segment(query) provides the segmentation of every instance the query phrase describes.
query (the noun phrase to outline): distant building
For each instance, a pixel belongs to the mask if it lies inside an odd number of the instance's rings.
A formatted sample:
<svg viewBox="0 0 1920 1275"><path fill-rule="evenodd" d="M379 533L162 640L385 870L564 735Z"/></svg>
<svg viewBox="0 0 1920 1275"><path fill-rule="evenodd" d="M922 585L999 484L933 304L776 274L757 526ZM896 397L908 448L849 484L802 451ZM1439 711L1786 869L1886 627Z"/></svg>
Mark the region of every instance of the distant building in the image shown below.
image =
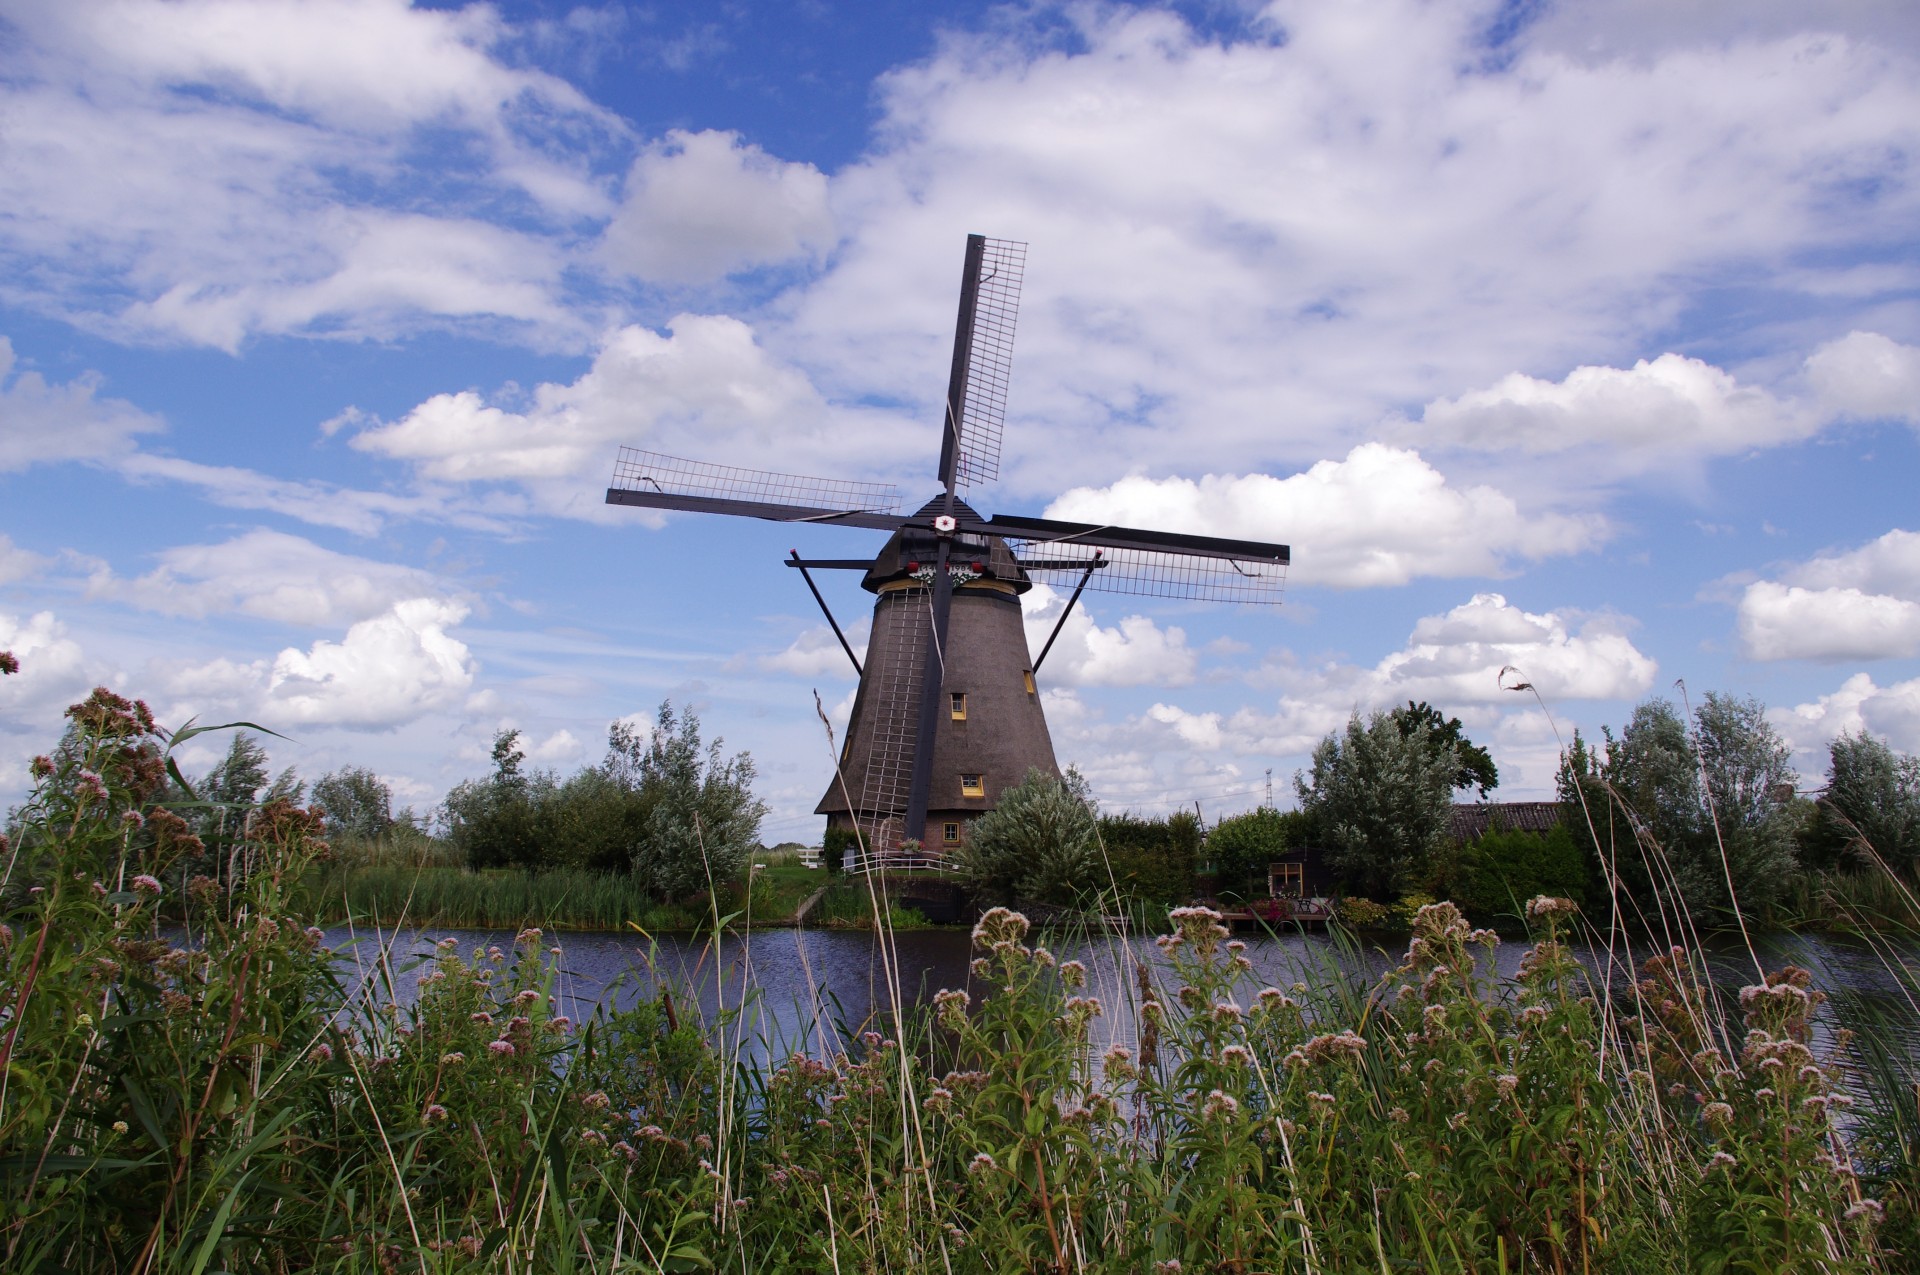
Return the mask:
<svg viewBox="0 0 1920 1275"><path fill-rule="evenodd" d="M1557 801L1531 802L1502 802L1456 803L1450 807L1448 838L1455 843L1470 843L1493 831L1544 834L1562 824L1566 809Z"/></svg>

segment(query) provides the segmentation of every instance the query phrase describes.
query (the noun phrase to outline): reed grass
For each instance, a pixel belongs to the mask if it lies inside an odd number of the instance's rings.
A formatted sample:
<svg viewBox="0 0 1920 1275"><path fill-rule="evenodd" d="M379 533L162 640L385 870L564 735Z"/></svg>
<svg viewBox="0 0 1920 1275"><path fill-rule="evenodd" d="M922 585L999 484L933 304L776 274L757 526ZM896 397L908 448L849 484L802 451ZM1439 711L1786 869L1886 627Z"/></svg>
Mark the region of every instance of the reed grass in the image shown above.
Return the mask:
<svg viewBox="0 0 1920 1275"><path fill-rule="evenodd" d="M1175 1272L1902 1271L1916 1263L1911 1016L1826 1005L1804 970L1769 970L1728 1003L1710 985L1697 945L1682 941L1625 979L1574 960L1572 937L1610 948L1566 900L1531 900L1529 950L1513 978L1483 974L1498 938L1441 901L1419 909L1403 959L1379 978L1339 950L1286 987L1259 987L1245 951L1207 909L1175 909L1164 933L1085 935L1086 961L1061 961L1006 908L981 919L968 984L914 1005L891 941L895 911L869 877L862 882L887 976L872 1020L849 1024L816 1004L806 1041L771 1041L752 988L723 982L712 1018L652 959L653 995L578 1024L558 1012L559 957L531 927L506 950L464 954L452 939L418 969L375 950L352 982L296 914L316 821L282 804L248 820L250 873L188 885L183 936L157 924L167 864L194 849L183 821L147 806L128 757L152 741L103 712L71 764L34 791L0 881L8 929L0 938L0 1265L9 1271L232 1272L997 1271ZM1860 1034L1822 1054L1814 1023L1838 1010ZM1661 923L1691 934L1684 899L1668 899ZM724 915L708 915L708 953L717 958ZM1896 943L1884 955L1916 987ZM724 981L732 963L700 961Z"/></svg>
<svg viewBox="0 0 1920 1275"><path fill-rule="evenodd" d="M349 856L313 868L302 883L314 915L328 923L352 919L385 925L412 924L489 929L517 929L529 925L558 930L624 930L635 925L650 933L693 931L707 925L712 908L705 902L661 902L626 875L560 869L536 873L517 870L471 871L457 867L395 862L393 856ZM734 916L737 924L785 924L818 884L821 874L800 867L796 856L755 855L742 880L722 883L717 904L721 914Z"/></svg>

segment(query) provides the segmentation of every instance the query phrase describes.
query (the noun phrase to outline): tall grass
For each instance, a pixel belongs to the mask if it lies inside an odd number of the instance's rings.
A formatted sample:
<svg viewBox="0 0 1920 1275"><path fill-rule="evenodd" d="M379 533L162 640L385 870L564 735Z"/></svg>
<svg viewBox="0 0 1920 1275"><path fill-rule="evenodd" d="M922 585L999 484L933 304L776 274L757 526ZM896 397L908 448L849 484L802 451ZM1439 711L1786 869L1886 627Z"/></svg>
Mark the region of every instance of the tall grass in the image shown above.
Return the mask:
<svg viewBox="0 0 1920 1275"><path fill-rule="evenodd" d="M616 930L635 924L649 930L698 929L703 918L693 908L662 904L626 875L567 870L532 873L516 871L474 872L453 868L365 867L321 872L312 888L315 906L324 921L355 919L389 924L410 923L473 928L516 928L530 924L555 929Z"/></svg>
<svg viewBox="0 0 1920 1275"><path fill-rule="evenodd" d="M255 812L251 875L190 885L185 939L156 925L166 862L191 849L183 822L150 809L113 759L147 739L107 720L72 766L35 790L0 884L9 929L0 939L0 1176L0 1267L26 1271L804 1271L1392 1272L1891 1271L1915 1267L1911 1057L1892 1048L1880 1069L1815 1052L1820 995L1801 970L1774 971L1723 1003L1688 946L1664 953L1619 985L1592 980L1567 947L1580 922L1569 902L1534 899L1530 950L1509 980L1482 974L1496 937L1440 902L1418 911L1404 959L1379 979L1337 960L1285 987L1259 987L1246 952L1206 909L1178 909L1155 940L1103 934L1086 963L1060 960L1005 908L981 919L968 985L907 1005L881 886L866 882L888 974L884 1010L868 1024L817 1019L809 1046L761 1061L754 997L735 984L709 1022L671 982L633 1008L574 1023L557 1013L551 940L529 928L508 951L466 956L452 943L413 969L377 952L351 994L290 894L313 854L313 820L285 806Z"/></svg>
<svg viewBox="0 0 1920 1275"><path fill-rule="evenodd" d="M713 909L706 904L662 902L638 885L632 876L563 869L536 873L513 870L479 872L408 862L405 856L369 856L350 854L317 866L302 879L303 892L313 913L325 922L348 920L511 930L530 925L567 930L623 930L634 924L649 932L690 931L705 926ZM784 924L818 884L792 857L756 855L743 881L720 883L716 907L742 924Z"/></svg>

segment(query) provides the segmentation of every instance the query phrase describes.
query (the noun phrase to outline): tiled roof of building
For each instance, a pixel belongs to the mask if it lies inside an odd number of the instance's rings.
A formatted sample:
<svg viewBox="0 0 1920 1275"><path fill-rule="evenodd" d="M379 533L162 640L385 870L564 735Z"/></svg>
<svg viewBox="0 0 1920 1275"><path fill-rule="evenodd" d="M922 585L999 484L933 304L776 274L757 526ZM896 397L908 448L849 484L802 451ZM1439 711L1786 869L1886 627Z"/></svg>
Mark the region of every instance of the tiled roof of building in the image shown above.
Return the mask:
<svg viewBox="0 0 1920 1275"><path fill-rule="evenodd" d="M1559 802L1505 802L1455 803L1450 810L1449 837L1458 843L1476 840L1490 831L1520 831L1542 833L1549 831L1563 821L1563 808Z"/></svg>

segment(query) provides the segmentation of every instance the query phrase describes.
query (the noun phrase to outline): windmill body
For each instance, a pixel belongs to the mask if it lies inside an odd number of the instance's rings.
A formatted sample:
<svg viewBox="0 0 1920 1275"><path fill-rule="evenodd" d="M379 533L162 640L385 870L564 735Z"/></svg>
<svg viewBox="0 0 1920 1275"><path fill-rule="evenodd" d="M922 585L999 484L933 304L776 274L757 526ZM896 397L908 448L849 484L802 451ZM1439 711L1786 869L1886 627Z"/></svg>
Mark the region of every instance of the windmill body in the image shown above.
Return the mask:
<svg viewBox="0 0 1920 1275"><path fill-rule="evenodd" d="M891 533L876 558L809 561L790 555L861 677L843 748L817 812L859 830L865 850L883 857L914 838L933 856L964 841L966 825L1034 769L1059 773L1041 704L1039 674L1058 634L1084 590L1241 603L1278 603L1290 554L1284 545L1006 515L982 517L956 489L996 478L1025 245L968 236L938 469L943 491L913 514L900 514L897 488L883 484L755 471L622 448L606 499L612 504L847 526ZM811 577L815 569L858 570L875 601L867 659L859 660ZM1072 588L1069 600L1041 653L1030 656L1021 611L1021 596L1039 581Z"/></svg>
<svg viewBox="0 0 1920 1275"><path fill-rule="evenodd" d="M1059 774L1025 633L1020 599L1033 585L1002 538L955 534L949 559L953 585L945 641L935 654L938 680L923 832L925 849L941 853L963 843L970 820L997 805L1001 792L1036 770ZM816 810L834 824L863 830L874 845L891 846L908 835L904 819L910 807L934 593L928 579L939 552L935 536L904 529L889 539L866 573L861 586L875 595L869 641L839 763ZM958 515L977 521L979 516L961 501Z"/></svg>

